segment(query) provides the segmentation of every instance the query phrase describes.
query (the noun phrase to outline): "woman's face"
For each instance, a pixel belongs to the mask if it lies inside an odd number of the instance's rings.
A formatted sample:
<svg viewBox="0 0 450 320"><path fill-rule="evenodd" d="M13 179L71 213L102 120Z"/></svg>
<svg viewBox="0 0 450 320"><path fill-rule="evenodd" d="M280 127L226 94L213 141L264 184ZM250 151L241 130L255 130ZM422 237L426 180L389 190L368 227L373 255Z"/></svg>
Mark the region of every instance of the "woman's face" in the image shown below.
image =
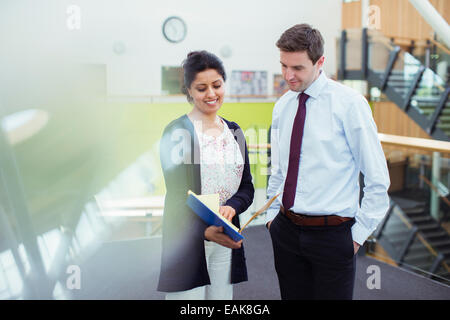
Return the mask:
<svg viewBox="0 0 450 320"><path fill-rule="evenodd" d="M220 108L223 102L225 90L223 77L214 69L208 69L197 74L188 91L193 100L194 105L201 113L208 114L216 113Z"/></svg>

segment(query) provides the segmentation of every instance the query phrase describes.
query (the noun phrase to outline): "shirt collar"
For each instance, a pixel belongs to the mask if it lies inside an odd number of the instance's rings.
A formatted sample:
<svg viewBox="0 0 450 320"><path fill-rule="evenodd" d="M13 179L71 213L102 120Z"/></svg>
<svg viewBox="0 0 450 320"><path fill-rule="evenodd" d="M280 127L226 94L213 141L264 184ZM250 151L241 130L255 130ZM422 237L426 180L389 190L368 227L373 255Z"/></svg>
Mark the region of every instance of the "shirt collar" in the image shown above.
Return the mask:
<svg viewBox="0 0 450 320"><path fill-rule="evenodd" d="M308 96L315 98L317 98L327 82L327 78L322 68L320 71L319 77L304 91Z"/></svg>

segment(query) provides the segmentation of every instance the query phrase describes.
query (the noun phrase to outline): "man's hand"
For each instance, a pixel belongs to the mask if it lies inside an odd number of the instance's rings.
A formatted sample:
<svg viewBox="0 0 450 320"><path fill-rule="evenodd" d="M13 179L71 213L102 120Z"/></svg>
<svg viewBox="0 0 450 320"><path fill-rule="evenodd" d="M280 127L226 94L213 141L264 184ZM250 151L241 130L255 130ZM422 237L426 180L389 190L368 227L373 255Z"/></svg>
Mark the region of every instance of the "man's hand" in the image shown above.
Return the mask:
<svg viewBox="0 0 450 320"><path fill-rule="evenodd" d="M206 239L217 243L225 247L227 247L233 249L237 249L241 247L243 240L241 240L237 242L233 241L229 236L224 233L223 232L223 227L212 226L208 226L210 227L206 228L204 234Z"/></svg>
<svg viewBox="0 0 450 320"><path fill-rule="evenodd" d="M357 253L360 247L360 244L356 243L358 242L353 241L354 253L355 254Z"/></svg>
<svg viewBox="0 0 450 320"><path fill-rule="evenodd" d="M236 214L236 213L235 209L230 206L220 206L219 211L219 213L223 216L228 220L231 221L232 219Z"/></svg>
<svg viewBox="0 0 450 320"><path fill-rule="evenodd" d="M267 224L267 229L270 230L270 226L273 220L274 219L270 220Z"/></svg>

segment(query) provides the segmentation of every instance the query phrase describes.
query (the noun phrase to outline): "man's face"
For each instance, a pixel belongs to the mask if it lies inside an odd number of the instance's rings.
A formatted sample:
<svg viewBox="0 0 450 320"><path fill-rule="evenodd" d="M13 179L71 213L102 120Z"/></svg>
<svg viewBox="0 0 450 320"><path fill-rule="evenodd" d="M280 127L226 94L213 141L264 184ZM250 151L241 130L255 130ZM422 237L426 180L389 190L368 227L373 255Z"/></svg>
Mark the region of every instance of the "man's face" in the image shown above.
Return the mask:
<svg viewBox="0 0 450 320"><path fill-rule="evenodd" d="M314 64L313 64L306 51L290 52L280 51L280 59L283 77L292 91L301 92L307 89L315 79L319 76L320 70L324 62L324 55Z"/></svg>

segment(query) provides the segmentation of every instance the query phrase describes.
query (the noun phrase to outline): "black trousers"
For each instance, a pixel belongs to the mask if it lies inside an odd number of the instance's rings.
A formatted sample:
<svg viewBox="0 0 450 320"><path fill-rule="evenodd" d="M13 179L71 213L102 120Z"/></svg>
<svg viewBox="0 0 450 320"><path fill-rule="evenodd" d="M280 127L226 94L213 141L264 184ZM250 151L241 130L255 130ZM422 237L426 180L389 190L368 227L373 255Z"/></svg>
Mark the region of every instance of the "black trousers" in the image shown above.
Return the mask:
<svg viewBox="0 0 450 320"><path fill-rule="evenodd" d="M318 299L323 300L328 299L349 300L353 299L353 294L356 264L356 259L354 252L351 228L355 221L354 219L344 222L337 226L297 226L280 212L271 223L270 230L274 253L275 267L278 277L282 300L307 300Z"/></svg>

